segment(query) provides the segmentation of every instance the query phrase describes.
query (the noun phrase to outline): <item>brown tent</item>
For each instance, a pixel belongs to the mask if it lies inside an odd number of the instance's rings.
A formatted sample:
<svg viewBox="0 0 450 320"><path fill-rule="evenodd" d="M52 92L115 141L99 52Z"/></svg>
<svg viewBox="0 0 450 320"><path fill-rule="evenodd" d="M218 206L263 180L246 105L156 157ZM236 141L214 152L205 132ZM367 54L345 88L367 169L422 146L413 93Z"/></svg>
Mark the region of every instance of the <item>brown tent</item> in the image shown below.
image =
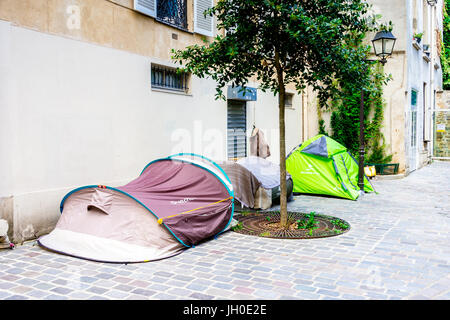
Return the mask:
<svg viewBox="0 0 450 320"><path fill-rule="evenodd" d="M67 194L61 202L61 216L54 230L49 234L40 238L39 244L54 251L78 257L97 261L126 263L156 260L169 257L179 253L184 249L193 246L203 240L219 234L229 228L234 210L234 197L232 184L227 176L219 166L207 158L191 154L180 154L153 161L146 166L139 177L124 186L117 188L99 185L91 185L75 189Z"/></svg>

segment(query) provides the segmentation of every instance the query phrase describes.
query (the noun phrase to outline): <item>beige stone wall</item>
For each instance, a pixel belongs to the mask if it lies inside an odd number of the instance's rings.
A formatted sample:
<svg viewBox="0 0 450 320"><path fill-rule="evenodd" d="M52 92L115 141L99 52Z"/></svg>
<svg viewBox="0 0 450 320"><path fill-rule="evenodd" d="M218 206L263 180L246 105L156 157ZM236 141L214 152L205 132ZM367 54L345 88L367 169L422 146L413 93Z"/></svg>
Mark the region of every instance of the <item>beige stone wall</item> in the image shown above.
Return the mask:
<svg viewBox="0 0 450 320"><path fill-rule="evenodd" d="M384 111L384 118L382 126L382 132L385 138L386 148L386 153L393 155L392 163L399 163L399 172L404 172L406 164L405 141L406 132L405 121L405 106L407 102L407 98L405 93L407 72L406 67L407 60L405 52L397 51L388 60L385 66L385 73L392 74L393 79L384 89L383 97L386 103ZM319 128L318 124L319 116L325 121L327 132L331 133L330 122L331 112L324 110L318 110L318 103L316 95L312 90L309 89L307 99L307 115L305 127L305 140L306 140L318 134Z"/></svg>
<svg viewBox="0 0 450 320"><path fill-rule="evenodd" d="M377 14L381 14L382 16L380 20L382 23L386 23L392 20L393 26L393 32L397 39L398 39L395 45L395 51L405 51L408 44L410 43L405 39L409 39L408 35L408 31L406 27L407 12L406 7L407 5L411 5L411 2L418 0L367 0L368 3L372 5L372 13ZM368 34L367 39L372 39L375 34Z"/></svg>
<svg viewBox="0 0 450 320"><path fill-rule="evenodd" d="M392 79L384 89L383 96L386 103L384 111L384 117L382 131L385 138L386 147L386 154L393 154L392 163L399 163L399 172L405 172L407 158L405 146L405 139L407 139L405 106L407 102L406 88L407 82L407 58L405 52L395 52L385 65L385 72L392 74Z"/></svg>
<svg viewBox="0 0 450 320"><path fill-rule="evenodd" d="M450 157L450 91L446 90L437 94L436 105L436 109L434 115L435 119L434 124L434 157Z"/></svg>
<svg viewBox="0 0 450 320"><path fill-rule="evenodd" d="M188 32L177 29L156 21L155 19L133 10L133 0L0 0L0 19L9 21L16 25L51 34L58 35L101 45L163 60L170 60L170 50L183 48L194 43L202 43L203 35L193 34L193 0L188 0ZM74 6L79 7L80 17L79 27L71 23L71 17L74 12L70 10ZM178 40L173 39L172 34L177 34Z"/></svg>

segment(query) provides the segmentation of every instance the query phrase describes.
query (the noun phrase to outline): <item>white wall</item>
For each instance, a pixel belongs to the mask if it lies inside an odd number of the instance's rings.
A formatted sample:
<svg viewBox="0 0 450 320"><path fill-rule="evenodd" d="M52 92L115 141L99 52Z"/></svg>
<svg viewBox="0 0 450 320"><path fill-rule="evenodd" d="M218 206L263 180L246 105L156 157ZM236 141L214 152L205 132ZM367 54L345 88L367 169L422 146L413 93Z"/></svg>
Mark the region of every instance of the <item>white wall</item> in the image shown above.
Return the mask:
<svg viewBox="0 0 450 320"><path fill-rule="evenodd" d="M250 135L253 124L257 127L263 130L264 135L270 147L271 155L267 159L275 163L279 163L279 121L278 95L275 96L271 93L263 93L258 90L258 102L247 102L247 126ZM285 124L286 146L286 153L288 154L291 150L302 142L302 124L301 120L302 112L301 96L296 94L293 98L293 108L285 108Z"/></svg>
<svg viewBox="0 0 450 320"><path fill-rule="evenodd" d="M0 165L3 170L0 170L0 197L4 196L4 190L10 190L12 187L12 165L11 150L13 146L13 134L14 130L12 118L13 114L11 96L12 98L11 92L14 87L11 77L11 73L10 62L11 58L10 45L10 23L0 22L0 40L2 45L0 45L0 83L3 85L0 85L0 118L2 122L0 126Z"/></svg>
<svg viewBox="0 0 450 320"><path fill-rule="evenodd" d="M17 27L5 22L0 22L0 169L0 197L14 196L14 238L18 241L34 237L51 230L58 218L59 202L64 194L72 188L89 184L121 185L136 177L149 161L180 151L203 153L212 151L211 157L220 158L222 149L225 157L227 114L226 101L214 101L215 83L210 80L193 78L191 84L191 95L184 95L153 91L150 84L150 66L151 58L109 48ZM257 113L257 126L269 129L278 128L278 111L275 97L269 93L263 94L258 90ZM288 149L299 142L301 130L300 108L287 111L287 128L296 128L299 135L288 133ZM271 146L274 161L278 160L278 143ZM0 217L7 214L0 212Z"/></svg>
<svg viewBox="0 0 450 320"><path fill-rule="evenodd" d="M407 43L411 44L414 31L414 23L417 27L416 32L423 32L424 36L420 44L421 48L417 50L411 45L407 46L408 66L407 101L405 108L406 122L406 135L405 144L410 167L407 169L410 171L420 167L427 163L431 156L432 147L430 143L428 145L424 144L425 137L431 139L431 135L424 135L424 128L430 132L432 125L432 120L431 109L434 104L434 91L440 89L442 81L442 75L439 69L435 70L434 65L436 62L440 65L439 58L435 52L436 35L434 33L435 28L442 24L442 4L439 3L436 8L429 6L425 0L415 0L416 7L412 1L407 8L408 15L407 24ZM411 127L410 116L411 94L412 89L418 90L417 103L417 152L410 148L410 143ZM430 57L431 61L424 60L423 44L429 44L431 53ZM434 10L437 15L432 22L431 18ZM426 86L425 93L423 86L426 82ZM427 110L424 115L424 104Z"/></svg>

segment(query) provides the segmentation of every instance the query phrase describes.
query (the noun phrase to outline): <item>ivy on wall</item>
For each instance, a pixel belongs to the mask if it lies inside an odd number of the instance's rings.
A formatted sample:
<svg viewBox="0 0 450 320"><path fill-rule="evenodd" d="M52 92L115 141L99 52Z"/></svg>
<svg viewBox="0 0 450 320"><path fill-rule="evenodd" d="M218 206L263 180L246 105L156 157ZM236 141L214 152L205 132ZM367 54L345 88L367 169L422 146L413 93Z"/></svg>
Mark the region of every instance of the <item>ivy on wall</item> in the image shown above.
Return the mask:
<svg viewBox="0 0 450 320"><path fill-rule="evenodd" d="M448 46L450 43L450 18L448 14L450 7L450 0L445 0L445 4L443 8L444 12L443 13L443 38L441 46L440 55L443 74L443 90L450 90L450 49Z"/></svg>
<svg viewBox="0 0 450 320"><path fill-rule="evenodd" d="M325 102L319 100L319 109L324 109L331 113L330 128L330 133L327 133L325 122L321 116L321 112L318 112L319 116L319 134L325 134L347 147L354 157L358 159L359 149L359 114L361 98L361 91L364 90L364 118L366 163L389 163L392 159L392 155L386 155L386 145L384 141L384 137L381 131L384 114L385 102L383 98L383 87L391 80L391 76L384 73L382 65L378 62L369 66L366 71L361 74L362 78L359 82L354 79L335 79L334 89L331 95L332 97ZM353 45L363 47L362 41L364 36L355 36ZM364 50L369 54L369 46L366 46Z"/></svg>

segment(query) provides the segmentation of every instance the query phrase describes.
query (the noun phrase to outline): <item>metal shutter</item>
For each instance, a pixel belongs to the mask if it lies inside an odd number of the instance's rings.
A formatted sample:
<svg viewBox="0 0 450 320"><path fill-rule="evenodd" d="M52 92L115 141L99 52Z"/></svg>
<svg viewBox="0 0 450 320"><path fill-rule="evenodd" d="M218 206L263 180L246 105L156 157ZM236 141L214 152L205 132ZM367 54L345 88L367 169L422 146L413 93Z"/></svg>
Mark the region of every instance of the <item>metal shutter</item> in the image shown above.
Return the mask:
<svg viewBox="0 0 450 320"><path fill-rule="evenodd" d="M148 15L152 17L156 17L156 11L157 5L156 0L134 0L134 10L138 11L144 14Z"/></svg>
<svg viewBox="0 0 450 320"><path fill-rule="evenodd" d="M227 126L227 146L228 158L231 159L246 157L247 153L247 145L246 128L247 128L246 121L247 123L246 114L246 106L245 102L240 102L228 101Z"/></svg>
<svg viewBox="0 0 450 320"><path fill-rule="evenodd" d="M209 8L213 7L213 0L194 0L194 32L207 36L213 36L213 17L207 15L205 18L204 14L205 10L209 9Z"/></svg>

